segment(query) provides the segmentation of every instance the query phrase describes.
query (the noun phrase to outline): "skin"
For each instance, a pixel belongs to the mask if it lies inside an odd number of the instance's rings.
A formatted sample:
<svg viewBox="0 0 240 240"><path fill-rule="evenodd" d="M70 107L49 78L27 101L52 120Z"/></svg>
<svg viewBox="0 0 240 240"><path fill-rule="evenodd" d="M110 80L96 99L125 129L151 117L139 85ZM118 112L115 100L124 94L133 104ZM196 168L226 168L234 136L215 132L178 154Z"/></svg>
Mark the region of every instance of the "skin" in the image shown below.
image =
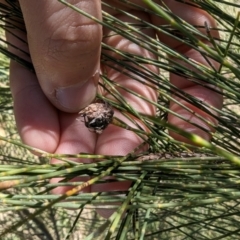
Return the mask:
<svg viewBox="0 0 240 240"><path fill-rule="evenodd" d="M62 153L75 154L82 152L109 155L125 155L131 151L143 141L130 131L111 125L98 136L86 128L83 122L76 120L79 111L91 103L95 97L100 73L103 68L107 73L109 78L153 101L157 100L157 95L152 89L129 77L105 66L100 66L101 41L118 49L150 58L157 59L153 54L118 35L114 34L108 29L103 28L91 20L74 12L57 1L43 0L39 1L19 0L24 17L27 36L23 36L22 32L15 30L15 34L25 39L29 44L24 44L12 35L7 34L8 40L26 51L30 52L31 60L9 46L9 50L34 64L36 75L32 73L14 61L10 65L10 81L12 94L14 101L14 110L18 131L24 143L51 153ZM170 74L171 83L191 95L217 108L222 108L222 96L208 89L174 74ZM215 23L211 16L198 8L180 3L173 0L167 0L163 1L172 12L191 24L197 26L204 26L205 21L211 27L216 27ZM157 33L160 40L174 50L196 61L208 66L207 62L198 52L163 34ZM125 10L144 20L156 25L167 24L162 19L137 10L113 0L105 2ZM67 1L101 20L101 1L97 0L82 1L78 0ZM121 90L121 93L134 108L142 113L154 115L156 110L151 104ZM199 135L209 141L210 135L204 131L172 115L168 115L169 122L185 130ZM129 188L129 182L118 183L100 184L89 187L83 191L100 191L123 190ZM213 129L175 103L171 101L170 109L210 131ZM216 124L216 120L199 109L175 97L181 103L186 105L205 118ZM137 21L108 9L103 9L123 21L137 23ZM144 29L145 34L154 38L156 34L152 29ZM116 110L115 115L130 125L133 125ZM62 187L54 190L55 193L63 193L70 188ZM169 132L176 139L182 141L188 141L175 133ZM149 70L156 73L159 71L155 66L145 65ZM147 7L140 0L132 0L131 2ZM108 217L112 212L99 211L101 215ZM210 59L208 59L217 70L219 64ZM211 31L212 36L218 38L218 31ZM88 162L89 159L81 160L76 158L76 161ZM199 28L205 34L205 28ZM106 97L111 97L105 93ZM53 164L57 161L53 159Z"/></svg>

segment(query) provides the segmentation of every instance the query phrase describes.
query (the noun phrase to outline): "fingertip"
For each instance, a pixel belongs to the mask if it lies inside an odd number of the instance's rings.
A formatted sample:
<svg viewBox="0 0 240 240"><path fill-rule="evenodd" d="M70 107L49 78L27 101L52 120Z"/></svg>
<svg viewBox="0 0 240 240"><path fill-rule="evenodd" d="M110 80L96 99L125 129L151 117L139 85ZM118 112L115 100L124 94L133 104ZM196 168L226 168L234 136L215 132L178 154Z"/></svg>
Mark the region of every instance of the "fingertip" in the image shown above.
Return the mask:
<svg viewBox="0 0 240 240"><path fill-rule="evenodd" d="M212 137L210 133L195 127L194 126L189 124L189 127L184 128L184 129L181 127L178 128L182 129L187 132L198 136L202 138L207 141L210 141ZM195 145L197 144L192 141L192 140L185 137L172 131L169 131L169 135L176 140L181 142L190 144Z"/></svg>
<svg viewBox="0 0 240 240"><path fill-rule="evenodd" d="M45 131L40 130L42 129L37 129L33 126L24 126L19 132L23 143L34 148L36 148L44 151L48 153L52 153L56 150L58 143L59 139L57 133L54 131L49 130Z"/></svg>
<svg viewBox="0 0 240 240"><path fill-rule="evenodd" d="M14 111L15 119L18 131L23 143L30 146L50 153L54 152L57 147L59 140L59 129L58 114L56 110L49 102L46 98L41 91L39 86L34 83L34 79L28 78L27 74L25 77L26 81L22 81L22 87L16 86L16 85L11 89L13 94L14 102ZM12 86L17 79L17 77L15 80L12 73ZM26 83L33 81L33 85ZM20 75L18 80L22 80Z"/></svg>
<svg viewBox="0 0 240 240"><path fill-rule="evenodd" d="M66 87L61 87L56 89L54 95L50 97L50 101L52 101L54 105L60 109L61 110L67 112L77 112L79 111L88 105L95 99L97 91L97 86L99 77L99 73L97 72L93 77L82 84L82 83Z"/></svg>
<svg viewBox="0 0 240 240"><path fill-rule="evenodd" d="M185 131L199 136L208 141L210 141L217 125L218 125L218 113L217 109L221 109L223 100L222 95L215 91L203 86L199 85L195 85L183 89L185 93L193 96L200 102L198 102L202 107L193 104L188 102L181 98L175 96L175 101L170 101L170 107L171 111L176 114L169 114L168 119L169 123ZM176 140L192 144L194 143L192 141L170 130L169 134Z"/></svg>
<svg viewBox="0 0 240 240"><path fill-rule="evenodd" d="M181 109L181 110L176 113L181 116L181 118L171 114L170 113L168 117L169 123L179 128L180 129L192 134L196 135L202 138L207 141L210 141L212 137L212 132L214 132L214 124L217 124L217 121L204 112L199 113L202 118L198 117L193 113L191 113L186 110ZM181 142L190 143L188 144L193 144L193 142L185 137L175 132L171 131L169 131L169 135L175 139Z"/></svg>
<svg viewBox="0 0 240 240"><path fill-rule="evenodd" d="M136 148L144 141L142 138L132 131L127 130L123 128L113 125L109 125L107 129L104 130L104 131L98 138L96 149L97 154L110 155L123 155L123 156L131 152ZM135 127L131 122L127 122L130 126Z"/></svg>

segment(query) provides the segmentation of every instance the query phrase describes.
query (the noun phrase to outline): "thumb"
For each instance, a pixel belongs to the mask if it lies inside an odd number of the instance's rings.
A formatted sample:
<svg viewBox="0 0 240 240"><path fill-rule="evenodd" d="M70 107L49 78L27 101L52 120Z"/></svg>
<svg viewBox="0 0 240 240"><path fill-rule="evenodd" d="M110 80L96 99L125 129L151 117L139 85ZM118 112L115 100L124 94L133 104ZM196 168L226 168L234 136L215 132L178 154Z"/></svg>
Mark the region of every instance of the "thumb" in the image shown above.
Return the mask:
<svg viewBox="0 0 240 240"><path fill-rule="evenodd" d="M28 42L31 56L39 82L43 91L48 98L55 106L61 110L71 112L76 112L90 103L95 97L97 89L97 84L99 77L100 46L102 37L102 32L101 25L91 19L86 17L57 1L47 1L49 0L34 1L20 0L21 9L22 9L27 32ZM89 14L99 19L101 18L101 2L94 0L85 1L77 0L70 1L76 7Z"/></svg>

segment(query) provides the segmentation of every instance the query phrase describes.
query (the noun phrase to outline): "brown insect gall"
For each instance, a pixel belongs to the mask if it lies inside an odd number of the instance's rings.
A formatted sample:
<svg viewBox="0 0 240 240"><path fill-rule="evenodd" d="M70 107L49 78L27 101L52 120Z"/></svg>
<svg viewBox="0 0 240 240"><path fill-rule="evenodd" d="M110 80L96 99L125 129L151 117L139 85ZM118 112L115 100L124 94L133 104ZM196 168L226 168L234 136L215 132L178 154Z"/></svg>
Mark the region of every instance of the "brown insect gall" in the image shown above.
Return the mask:
<svg viewBox="0 0 240 240"><path fill-rule="evenodd" d="M103 130L107 127L112 120L113 118L114 112L111 106L111 105L106 102L100 102L102 103L96 102L98 103L93 103L88 106L84 109L79 112L80 116L84 118L83 120L85 123L85 125L90 131L95 132L98 134L101 134Z"/></svg>

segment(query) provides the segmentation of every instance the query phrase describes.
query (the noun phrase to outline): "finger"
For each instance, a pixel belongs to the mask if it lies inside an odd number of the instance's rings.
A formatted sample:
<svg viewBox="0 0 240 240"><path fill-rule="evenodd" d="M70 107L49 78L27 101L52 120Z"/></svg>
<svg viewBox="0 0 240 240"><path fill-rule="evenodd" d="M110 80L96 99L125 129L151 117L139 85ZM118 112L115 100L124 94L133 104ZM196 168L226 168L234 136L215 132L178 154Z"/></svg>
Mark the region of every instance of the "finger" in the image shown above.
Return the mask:
<svg viewBox="0 0 240 240"><path fill-rule="evenodd" d="M211 109L211 114L206 113L193 105L185 101L181 98L174 96L175 100L170 102L170 110L184 118L184 119L179 118L172 114L169 114L168 119L170 123L177 126L182 129L200 136L207 140L211 139L211 132L215 130L212 125L217 125L217 112ZM210 83L207 88L178 75L170 73L170 82L178 88L191 95L208 105L220 109L222 106L222 95L211 89ZM210 28L217 28L213 18L203 10L189 5L172 0L168 1L165 1L165 3L173 13L194 26L200 26L199 30L204 34L206 34L204 24L207 23ZM215 70L219 68L219 64L215 61L211 59L206 60L199 52L176 40L169 36L160 33L159 35L160 41L166 44L172 49L187 57L206 66L214 66ZM198 69L178 59L171 59L194 72L199 72ZM169 133L176 139L181 141L190 142L190 141L180 136L173 132ZM167 23L156 17L152 17L153 23L157 25ZM219 38L219 35L217 31L211 31L212 38ZM185 109L180 104L192 110L192 112ZM207 124L204 119L210 121ZM202 119L196 115L202 116ZM199 127L194 126L196 123ZM209 45L211 44L205 41Z"/></svg>
<svg viewBox="0 0 240 240"><path fill-rule="evenodd" d="M125 69L113 63L113 66L103 66L105 74L107 74L107 77L124 88L114 87L133 109L139 112L150 115L154 115L156 110L153 105L139 97L140 94L142 97L155 102L157 101L157 95L155 90L145 84L145 79L136 74L132 77L124 73ZM117 126L110 124L98 138L95 150L96 154L113 155L125 155L132 151L141 144L144 140L133 132ZM120 51L130 54L138 55L148 59L156 59L156 57L149 51L113 32L108 29L104 29L104 43ZM119 185L108 184L99 186L98 185L92 186L92 191L97 191L100 186L102 191L111 191L126 190L130 187L130 182L124 182ZM129 119L122 115L119 111L115 110L114 116L118 118L133 128L140 128ZM117 15L116 17L122 21L137 25L139 22L124 15ZM147 14L136 11L129 12L130 13L148 22L149 18ZM109 210L98 209L98 212L105 217L109 217L113 211ZM121 59L122 57L115 52L111 51L106 51L103 53L107 54L116 59ZM150 72L158 73L158 69L151 65L143 64L143 67L146 67ZM151 37L154 37L154 32L150 29L143 29L142 32ZM146 125L136 120L141 127L147 131ZM110 93L106 93L106 98L112 98L116 101ZM122 88L128 89L136 93L135 95L126 91ZM120 69L117 72L114 68L114 66ZM138 68L139 67L131 63L134 67ZM131 119L135 119L132 116Z"/></svg>
<svg viewBox="0 0 240 240"><path fill-rule="evenodd" d="M36 1L20 0L20 3L24 18L28 35L28 40L31 56L39 82L44 92L51 102L58 108L64 111L76 112L90 103L95 97L97 88L99 65L100 47L102 35L101 26L93 20L86 17L57 1L47 1L49 0ZM95 17L101 19L101 2L96 0L83 1L79 0L71 0L69 3Z"/></svg>
<svg viewBox="0 0 240 240"><path fill-rule="evenodd" d="M10 69L10 75L11 89L13 97L14 103L14 111L17 128L23 142L28 145L42 150L48 152L54 152L57 146L59 139L59 133L58 114L56 111L46 98L37 82L36 76L27 69L14 62L11 62Z"/></svg>
<svg viewBox="0 0 240 240"><path fill-rule="evenodd" d="M85 125L84 122L79 119L79 115L70 113L60 112L59 114L61 133L61 137L60 137L58 146L54 154L69 154L74 155L72 154L88 153L92 154L94 152L96 143L96 134L88 130ZM58 187L53 190L53 193L58 194L62 194L71 189L71 186L64 186L62 187ZM92 159L86 158L87 159L74 158L69 159L72 161L84 163L88 163L92 162ZM71 179L71 181L85 181L89 179L85 177L82 177ZM51 162L52 164L63 162L57 159L52 159ZM87 186L89 187L83 189L83 192L91 192L91 186ZM50 181L54 183L60 180L55 178Z"/></svg>
<svg viewBox="0 0 240 240"><path fill-rule="evenodd" d="M10 85L14 103L14 111L17 128L22 140L24 143L33 147L38 148L47 152L54 152L57 146L59 139L59 133L58 114L55 109L50 103L43 93L36 78L35 74L15 61L11 60L10 67ZM13 45L9 45L8 50L12 53L27 61L31 61L27 54L28 51L28 46L26 42L26 34L19 29L24 29L24 27L19 25L19 28L12 28L7 31L7 41Z"/></svg>
<svg viewBox="0 0 240 240"><path fill-rule="evenodd" d="M125 73L123 67L121 68L118 64L111 66L104 66L104 71L108 78L120 85L122 88L116 86L116 89L119 93L133 109L139 112L150 115L154 115L156 110L154 106L143 98L150 100L156 102L157 100L157 93L153 88L145 84L145 79L137 74L132 77ZM105 154L124 155L131 151L143 141L134 133L125 129L112 125L110 125L98 138L96 149L97 153ZM139 45L128 40L108 29L104 29L104 37L103 41L108 45L120 51L130 54L138 55L148 59L156 59L156 56L152 53ZM124 15L117 15L116 17L122 21L129 22L138 25L138 21ZM146 21L149 21L148 15L137 11L133 11L130 13ZM119 112L115 110L115 115L126 123L136 127L133 123L125 117ZM142 66L147 68L150 72L158 73L158 69L154 65L143 64ZM122 58L117 52L109 51L104 52L117 60ZM154 32L150 29L140 30L147 35L154 38ZM116 102L116 100L109 92L104 95L108 98L113 98ZM135 92L135 95L125 90L125 89L129 89L130 91ZM136 64L134 68L140 68ZM116 71L114 67L116 67L120 70ZM143 97L144 98L139 97L139 95Z"/></svg>

